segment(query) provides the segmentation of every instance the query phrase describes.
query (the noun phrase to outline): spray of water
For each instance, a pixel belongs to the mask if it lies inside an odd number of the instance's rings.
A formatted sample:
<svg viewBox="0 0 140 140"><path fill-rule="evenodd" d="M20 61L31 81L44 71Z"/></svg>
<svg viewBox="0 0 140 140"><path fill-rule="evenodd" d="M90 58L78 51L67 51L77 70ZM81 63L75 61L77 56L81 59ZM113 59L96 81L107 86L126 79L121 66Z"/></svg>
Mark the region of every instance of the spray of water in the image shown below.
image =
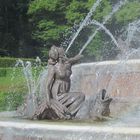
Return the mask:
<svg viewBox="0 0 140 140"><path fill-rule="evenodd" d="M47 76L47 70L43 71L39 77L36 83L33 79L33 77L31 68L31 64L30 62L26 62L26 64L21 60L19 60L17 65L20 64L22 65L24 73L26 79L29 92L29 98L27 102L27 106L28 110L26 115L29 117L33 115L35 108L36 110L36 100L35 93L37 89L39 86L40 84L40 92L39 92L41 97L45 99L44 97L45 95L45 80ZM114 13L118 11L120 7L124 5L127 1L127 0L124 1L122 3L122 1L117 4L113 9L113 10L105 19L102 24L94 20L92 20L92 22L90 24L94 24L100 27L96 29L96 30L83 47L80 52L80 55L86 47L95 36L99 30L103 29L112 39L116 45L117 46L119 45L113 36L108 29L105 28L104 24L111 18ZM79 33L86 24L87 26L87 21L89 25L89 20L92 14L101 1L102 0L98 0L94 6L93 6L91 11L89 13L85 19L85 21L81 26L81 27L77 33L77 35L73 38L76 38L77 37ZM70 48L71 46L75 39L73 39L73 41L69 44ZM115 75L110 82L114 81L115 77ZM108 88L109 92L111 90L109 86ZM40 63L40 61L38 58L37 61L38 62ZM99 78L97 73L97 79ZM67 52L69 49L69 48L67 48Z"/></svg>
<svg viewBox="0 0 140 140"><path fill-rule="evenodd" d="M33 85L30 83L31 73L27 71L29 70L26 70L31 68L31 63L30 62L26 64L28 65L26 67L24 63L21 59L19 59L16 64L15 66L17 67L17 66L21 65L23 67L23 71L26 81L29 93L30 94L31 93L31 89L32 89L30 85ZM29 76L30 78L28 78L28 74ZM30 66L29 67L29 65L30 65Z"/></svg>
<svg viewBox="0 0 140 140"><path fill-rule="evenodd" d="M114 14L124 5L129 1L125 0L124 1L120 1L119 3L115 5L111 13L107 16L105 18L102 24L103 25L107 23L107 22L112 16ZM83 54L82 53L93 39L95 37L99 30L101 30L101 27L97 28L96 30L89 38L80 51L79 54Z"/></svg>
<svg viewBox="0 0 140 140"><path fill-rule="evenodd" d="M97 0L92 7L90 11L87 15L83 21L83 23L82 21L77 31L74 35L66 50L67 53L68 51L75 40L79 34L80 32L90 19L93 14L96 10L96 9L99 5L102 0Z"/></svg>
<svg viewBox="0 0 140 140"><path fill-rule="evenodd" d="M124 56L122 60L120 60L120 61L116 66L115 68L114 66L114 70L112 71L114 71L112 75L112 77L109 83L108 82L107 92L110 97L112 94L114 84L115 86L116 80L118 76L121 72L126 72L127 71L126 67L127 69L126 64L127 66L127 60L132 56L137 54L135 53L139 53L140 51L139 49L134 49L132 50L126 53L128 54ZM131 93L131 97L132 95L134 93Z"/></svg>
<svg viewBox="0 0 140 140"><path fill-rule="evenodd" d="M119 47L119 43L118 45L117 41L111 32L102 24L95 20L93 20L92 19L91 24L94 24L102 28L111 38L116 46Z"/></svg>
<svg viewBox="0 0 140 140"><path fill-rule="evenodd" d="M126 41L128 45L130 45L132 40L135 41L135 40L138 41L138 37L140 37L135 35L136 32L140 33L140 19L137 20L129 24L127 30L127 37Z"/></svg>
<svg viewBox="0 0 140 140"><path fill-rule="evenodd" d="M25 79L26 79L26 83L28 88L28 93L27 97L26 102L23 107L24 108L18 111L20 112L24 115L29 116L27 117L32 117L32 116L34 113L36 109L38 103L37 102L37 96L36 94L38 86L39 80L35 77L37 76L33 76L32 69L33 71L32 66L30 61L28 61L25 63L20 59L19 59L16 64L16 67L21 66L22 66ZM33 68L35 68L34 72L36 73L36 71L38 67L39 66L41 65L41 61L37 56L35 67Z"/></svg>
<svg viewBox="0 0 140 140"><path fill-rule="evenodd" d="M136 36L135 33L138 32L140 33L140 19L137 20L129 24L127 29L126 40L124 41L121 40L121 43L119 45L122 49L123 47L121 56L119 56L120 60L120 64L119 62L114 69L114 74L113 72L112 77L109 83L107 88L108 92L108 94L112 95L111 94L111 93L113 86L115 83L117 77L120 72L123 71L124 71L124 72L128 70L126 70L127 60L131 58L133 59L134 58L138 58L136 59L140 58L140 48L137 49L131 48L130 49L131 45L131 41L137 41L135 42L139 41L139 38L134 37ZM137 47L139 47L138 45ZM135 91L134 92L135 94Z"/></svg>
<svg viewBox="0 0 140 140"><path fill-rule="evenodd" d="M67 48L69 44L73 38L75 34L78 29L80 24L79 25L75 23L74 24L71 28L70 26L70 29L65 30L64 34L63 35L64 40L65 41L61 42L60 47L62 47ZM80 23L82 23L81 21Z"/></svg>

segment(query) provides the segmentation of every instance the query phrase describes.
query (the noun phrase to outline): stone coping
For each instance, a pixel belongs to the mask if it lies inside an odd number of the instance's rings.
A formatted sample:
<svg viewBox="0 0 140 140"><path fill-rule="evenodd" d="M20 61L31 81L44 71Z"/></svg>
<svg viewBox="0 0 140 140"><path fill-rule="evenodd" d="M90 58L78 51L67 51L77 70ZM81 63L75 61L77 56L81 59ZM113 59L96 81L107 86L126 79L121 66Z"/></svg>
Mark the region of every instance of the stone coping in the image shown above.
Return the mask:
<svg viewBox="0 0 140 140"><path fill-rule="evenodd" d="M128 60L117 60L103 61L96 62L84 63L78 64L73 67L78 67L79 65L81 66L85 66L96 65L94 66L100 65L98 66L102 65L100 66L105 65L111 65L122 64L120 63L124 64L122 63L129 64L140 64L140 59L132 59Z"/></svg>
<svg viewBox="0 0 140 140"><path fill-rule="evenodd" d="M47 130L56 131L66 131L71 132L69 131L76 132L95 132L99 133L102 132L107 133L122 134L126 134L139 135L140 137L140 127L129 127L113 126L107 126L101 125L97 126L91 125L76 125L76 124L74 125L70 124L72 125L55 124L50 124L34 123L36 122L29 123L28 121L26 122L21 122L5 121L0 121L0 131L3 128L10 128L10 129L14 128L20 130L35 130L33 131L38 130L36 131L42 130L49 131Z"/></svg>

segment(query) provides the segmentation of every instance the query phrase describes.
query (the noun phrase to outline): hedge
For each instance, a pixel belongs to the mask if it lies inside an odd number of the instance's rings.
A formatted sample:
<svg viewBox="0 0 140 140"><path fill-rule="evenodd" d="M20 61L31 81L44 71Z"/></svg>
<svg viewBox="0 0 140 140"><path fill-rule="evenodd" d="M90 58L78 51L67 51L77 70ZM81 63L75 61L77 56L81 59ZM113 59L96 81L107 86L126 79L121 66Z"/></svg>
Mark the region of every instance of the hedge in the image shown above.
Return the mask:
<svg viewBox="0 0 140 140"><path fill-rule="evenodd" d="M16 62L19 58L15 58L5 57L0 57L0 67L11 67L15 66ZM23 62L30 61L31 63L35 63L35 59L31 59L21 58L21 60L25 61Z"/></svg>
<svg viewBox="0 0 140 140"><path fill-rule="evenodd" d="M11 74L12 74L14 69L12 68L14 67L2 67L4 68L0 67L0 79L2 77L11 76ZM22 68L21 70L21 67L15 69L16 74L20 72L21 72Z"/></svg>
<svg viewBox="0 0 140 140"><path fill-rule="evenodd" d="M24 99L26 95L25 93L16 93L10 92L12 93L0 93L0 111L4 111L7 110L5 111L10 110L8 111L12 110L16 110L18 106L19 107L24 101Z"/></svg>
<svg viewBox="0 0 140 140"><path fill-rule="evenodd" d="M4 68L0 68L0 77L6 77L7 73L7 70Z"/></svg>
<svg viewBox="0 0 140 140"><path fill-rule="evenodd" d="M4 67L6 68L2 67L4 68L0 67L0 78L3 77L8 77L6 76L11 77L12 75L12 74L16 73L16 76L18 74L19 75L23 75L23 68L21 67L19 67L15 69L12 67ZM43 69L45 67L42 66L37 68L33 67L32 68L32 73L34 76L34 73L37 77Z"/></svg>

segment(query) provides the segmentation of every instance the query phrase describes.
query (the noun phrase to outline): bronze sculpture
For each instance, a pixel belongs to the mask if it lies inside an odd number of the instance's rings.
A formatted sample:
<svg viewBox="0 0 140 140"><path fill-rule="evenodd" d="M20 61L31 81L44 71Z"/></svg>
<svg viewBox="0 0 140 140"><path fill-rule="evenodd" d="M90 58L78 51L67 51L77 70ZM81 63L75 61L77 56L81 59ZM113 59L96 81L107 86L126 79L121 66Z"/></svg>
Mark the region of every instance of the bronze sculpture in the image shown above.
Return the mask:
<svg viewBox="0 0 140 140"><path fill-rule="evenodd" d="M82 55L76 55L76 56L72 58L68 58L65 56L65 52L63 48L59 48L55 46L52 46L49 52L48 68L48 72L46 82L46 88L45 93L46 95L44 99L38 107L34 115L33 116L33 120L34 118L41 119L78 119L79 112L81 112L83 107L86 106L85 102L85 96L83 93L77 92L70 92L71 83L71 79L70 79L72 72L72 66L79 61L82 57ZM91 101L88 107L89 113L84 115L88 117L89 118L102 118L102 116L109 116L110 112L109 106L113 98L109 98L106 94L106 90L104 88L100 93L99 92L95 98L95 101L91 96ZM82 116L81 114L79 118L85 118L83 114Z"/></svg>
<svg viewBox="0 0 140 140"><path fill-rule="evenodd" d="M80 108L82 103L85 99L85 95L81 93L75 92L76 93L71 93L69 92L71 83L70 77L72 73L71 69L72 65L78 62L78 60L83 56L79 55L78 55L72 58L67 58L65 55L64 49L63 48L59 48L55 46L52 46L50 51L49 51L48 70L48 74L46 86L46 100L43 102L41 104L37 110L34 116L35 116L39 119L70 119L74 117Z"/></svg>
<svg viewBox="0 0 140 140"><path fill-rule="evenodd" d="M102 119L105 117L110 115L110 109L109 107L112 100L112 98L110 98L107 94L105 89L102 89L97 95L95 98L94 104L91 104L90 111L90 118L99 119L101 120Z"/></svg>

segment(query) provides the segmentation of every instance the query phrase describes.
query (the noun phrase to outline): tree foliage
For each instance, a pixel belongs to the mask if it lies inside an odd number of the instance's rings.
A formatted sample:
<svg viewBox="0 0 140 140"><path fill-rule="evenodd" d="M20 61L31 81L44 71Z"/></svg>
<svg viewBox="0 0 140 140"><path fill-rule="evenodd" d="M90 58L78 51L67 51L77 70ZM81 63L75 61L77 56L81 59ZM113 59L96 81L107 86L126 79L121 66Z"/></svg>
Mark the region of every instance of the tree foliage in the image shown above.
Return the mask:
<svg viewBox="0 0 140 140"><path fill-rule="evenodd" d="M97 0L0 0L0 56L2 51L4 55L28 57L38 55L42 55L41 52L42 52L46 55L51 45L56 44L58 45L65 40L65 37L69 37L72 33L67 32L76 24L78 25L86 16L90 9ZM115 34L116 27L120 30L126 25L130 22L139 18L140 16L140 5L139 0L133 0L135 1L130 0L127 4L122 7L115 15L110 22L109 21L106 25L111 32ZM109 0L102 0L102 1L93 14L92 18L102 23L104 19L112 10L113 5L117 2L117 0L113 1ZM106 37L99 33L94 39L88 46L85 52L87 55L95 57L101 56L103 53L103 40ZM90 34L93 33L95 26L85 27L80 33L74 43L72 47L71 53L78 53L79 49L82 47L87 40Z"/></svg>
<svg viewBox="0 0 140 140"><path fill-rule="evenodd" d="M20 57L31 57L36 52L31 52L32 48L31 44L32 40L30 36L31 32L31 29L29 24L28 23L28 15L27 17L28 4L29 0L0 0L0 51L1 55L6 55ZM34 49L35 51L35 46Z"/></svg>
<svg viewBox="0 0 140 140"><path fill-rule="evenodd" d="M97 8L95 12L93 14L93 18L99 21L103 20L105 16L106 16L111 12L112 8L112 6L109 0L103 0ZM88 0L88 3L87 4L89 8L89 10L92 6L96 1L97 0Z"/></svg>
<svg viewBox="0 0 140 140"><path fill-rule="evenodd" d="M65 31L71 27L75 24L79 24L85 17L94 3L97 1L95 0L71 0L68 2L67 2L64 0L53 0L55 1L47 0L33 0L29 5L28 14L29 14L32 20L31 20L33 24L33 38L36 39L44 44L45 44L46 49L50 47L53 44L60 44L63 40L64 31ZM93 13L93 18L97 20L102 20L104 16L106 16L111 10L111 6L110 2L107 1L109 0L104 0L99 6L94 14ZM88 37L84 37L83 34L81 38L79 39L85 40L83 39ZM84 30L85 32L87 31L85 30Z"/></svg>
<svg viewBox="0 0 140 140"><path fill-rule="evenodd" d="M66 19L68 20L68 24L74 25L72 24L75 23L79 23L86 15L88 11L88 9L86 8L88 8L86 4L87 4L87 0L83 1L84 0L73 0L67 8L66 13Z"/></svg>
<svg viewBox="0 0 140 140"><path fill-rule="evenodd" d="M118 11L116 15L116 19L118 23L124 23L125 24L130 22L131 21L138 19L140 16L140 2L138 1L133 1L131 2L130 2L123 6L120 10L121 11Z"/></svg>
<svg viewBox="0 0 140 140"><path fill-rule="evenodd" d="M64 0L33 0L29 5L28 14L30 15L31 19L31 24L33 24L33 38L37 39L39 41L48 46L52 45L52 43L57 44L58 44L62 41L62 37L63 33L67 28L65 14L66 7L68 3Z"/></svg>

